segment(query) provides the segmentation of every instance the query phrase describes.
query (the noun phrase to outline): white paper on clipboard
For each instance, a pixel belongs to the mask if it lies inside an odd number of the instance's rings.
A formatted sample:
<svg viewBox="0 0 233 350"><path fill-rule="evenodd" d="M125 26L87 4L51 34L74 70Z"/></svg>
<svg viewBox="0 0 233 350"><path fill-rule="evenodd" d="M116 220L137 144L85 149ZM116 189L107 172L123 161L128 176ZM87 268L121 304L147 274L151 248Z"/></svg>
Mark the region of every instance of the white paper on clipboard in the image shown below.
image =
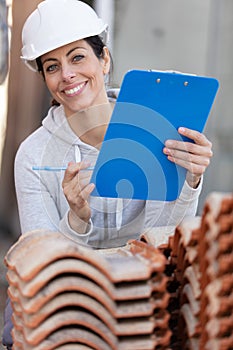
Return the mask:
<svg viewBox="0 0 233 350"><path fill-rule="evenodd" d="M148 200L174 201L178 197L182 189L186 175L185 169L170 162L162 152L166 139L188 140L178 134L177 128L182 126L202 132L204 128L218 89L219 83L215 78L188 74L158 71L130 70L124 77L117 101L92 175L91 182L95 183L96 187L91 196Z"/></svg>

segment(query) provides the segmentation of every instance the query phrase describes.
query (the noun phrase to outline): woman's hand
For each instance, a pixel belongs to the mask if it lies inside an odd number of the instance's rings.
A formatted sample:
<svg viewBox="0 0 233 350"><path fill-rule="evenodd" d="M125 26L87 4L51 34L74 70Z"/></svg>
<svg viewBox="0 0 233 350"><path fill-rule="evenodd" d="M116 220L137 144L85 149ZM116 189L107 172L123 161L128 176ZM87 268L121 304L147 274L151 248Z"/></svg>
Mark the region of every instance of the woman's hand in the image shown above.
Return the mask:
<svg viewBox="0 0 233 350"><path fill-rule="evenodd" d="M188 170L186 179L191 187L196 188L200 181L201 177L204 173L210 162L210 158L213 156L212 147L212 143L207 139L205 135L197 131L186 128L180 127L177 131L182 135L188 137L194 141L194 143L190 142L186 142L173 140L167 140L165 143L164 154L166 154L168 159L173 162L183 167Z"/></svg>
<svg viewBox="0 0 233 350"><path fill-rule="evenodd" d="M79 163L69 163L69 164L65 172L64 177L62 184L64 194L68 202L70 208L69 215L69 221L70 225L73 229L79 233L85 233L91 216L91 210L88 201L90 194L94 188L94 184L90 184L91 171L83 170L88 167L89 164Z"/></svg>

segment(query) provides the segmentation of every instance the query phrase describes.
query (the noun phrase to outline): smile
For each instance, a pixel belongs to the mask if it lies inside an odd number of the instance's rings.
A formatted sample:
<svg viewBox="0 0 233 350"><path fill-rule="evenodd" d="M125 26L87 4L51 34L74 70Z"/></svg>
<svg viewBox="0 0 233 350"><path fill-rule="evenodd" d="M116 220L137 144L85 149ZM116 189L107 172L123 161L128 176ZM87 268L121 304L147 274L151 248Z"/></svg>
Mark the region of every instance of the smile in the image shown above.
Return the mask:
<svg viewBox="0 0 233 350"><path fill-rule="evenodd" d="M87 83L83 83L78 86L74 88L68 90L64 90L64 93L68 96L74 95L75 94L81 90L85 85Z"/></svg>

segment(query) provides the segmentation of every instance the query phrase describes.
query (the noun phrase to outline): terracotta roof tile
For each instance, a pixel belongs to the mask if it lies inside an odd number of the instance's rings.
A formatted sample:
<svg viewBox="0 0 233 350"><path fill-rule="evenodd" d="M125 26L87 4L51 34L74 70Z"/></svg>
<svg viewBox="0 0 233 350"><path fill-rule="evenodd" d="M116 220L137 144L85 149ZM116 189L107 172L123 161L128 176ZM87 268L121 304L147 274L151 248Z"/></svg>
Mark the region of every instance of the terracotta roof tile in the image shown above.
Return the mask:
<svg viewBox="0 0 233 350"><path fill-rule="evenodd" d="M58 330L62 327L73 326L78 326L85 327L96 334L108 344L109 344L111 348L116 348L118 342L117 338L104 323L95 316L87 312L80 310L62 310L61 312L57 312L48 318L38 326L34 328L25 327L24 323L19 317L14 314L13 317L13 321L14 327L22 333L26 343L30 345L37 346L47 337L54 332Z"/></svg>
<svg viewBox="0 0 233 350"><path fill-rule="evenodd" d="M77 259L60 259L53 262L38 272L38 273L35 277L28 281L21 280L20 276L12 270L7 272L7 278L12 286L17 286L23 296L28 297L34 296L40 289L48 284L48 282L58 277L63 274L83 277L87 278L107 292L107 294L115 300L133 299L138 298L144 298L149 296L155 285L147 280L141 280L130 282L118 283L117 286L103 274L100 270L84 261Z"/></svg>
<svg viewBox="0 0 233 350"><path fill-rule="evenodd" d="M77 344L67 343L69 344L66 344L56 347L56 350L89 350L93 350L93 348L88 346L79 344L77 349Z"/></svg>
<svg viewBox="0 0 233 350"><path fill-rule="evenodd" d="M167 292L160 295L164 296L160 301L155 299L156 295L149 294L149 298L136 300L136 302L127 299L124 301L116 303L103 289L91 281L81 277L71 276L64 276L59 278L54 279L43 288L32 298L25 297L20 294L18 289L10 285L8 291L12 301L16 301L20 304L24 311L28 313L37 312L49 301L61 293L68 292L78 292L86 294L100 302L108 310L116 317L132 317L153 313L153 311L159 304L166 306L168 302Z"/></svg>
<svg viewBox="0 0 233 350"><path fill-rule="evenodd" d="M186 304L186 302L189 306L193 315L197 317L200 313L200 305L199 296L198 298L194 296L193 290L190 284L188 283L187 283L182 290L181 297L181 305Z"/></svg>
<svg viewBox="0 0 233 350"><path fill-rule="evenodd" d="M9 282L8 292L11 299L14 312L13 317L15 345L24 349L37 348L50 348L48 344L54 343L52 349L64 343L75 342L101 350L105 348L118 349L132 348L137 349L152 349L156 346L167 347L172 333L168 327L169 315L166 310L170 296L166 289L167 278L163 272L167 262L163 254L154 247L142 242L132 241L128 242L125 254L114 252L105 255L84 246L80 246L57 234L49 232L47 238L44 231L37 231L20 238L5 259L8 269L7 277ZM74 334L74 329L79 330L75 333L75 338L69 339L68 334ZM91 340L90 333L95 339L95 345ZM19 259L23 250L24 260ZM32 259L36 252L39 259ZM44 249L48 246L53 246L52 250ZM24 253L24 242L28 251ZM40 251L46 252L41 256Z"/></svg>
<svg viewBox="0 0 233 350"><path fill-rule="evenodd" d="M56 350L77 350L77 344L67 343L69 344L65 344L57 347ZM78 346L78 350L93 350L93 348L88 346L79 344Z"/></svg>
<svg viewBox="0 0 233 350"><path fill-rule="evenodd" d="M167 227L162 226L164 227L160 227L150 228L146 229L140 236L140 240L151 245L155 247L158 247L162 245L162 244L166 244L170 237L174 235L175 227L176 226L165 226Z"/></svg>
<svg viewBox="0 0 233 350"><path fill-rule="evenodd" d="M176 227L149 229L142 233L139 240L129 241L125 247L98 251L86 246L77 244L56 232L40 230L29 233L21 237L5 256L5 263L8 268L7 276L9 283L8 292L12 302L14 327L13 331L14 349L32 350L65 349L126 350L150 350L155 349L190 350L195 349L228 350L233 349L233 216L233 194L213 192L207 197L201 217L187 217Z"/></svg>
<svg viewBox="0 0 233 350"><path fill-rule="evenodd" d="M26 281L30 280L38 274L38 272L48 265L57 260L63 258L73 258L83 260L96 267L108 277L112 282L131 281L147 279L149 278L153 267L146 261L143 263L134 253L129 256L121 256L121 260L113 254L105 257L100 254L96 250L86 247L77 244L65 237L55 232L48 232L47 238L44 231L34 231L23 235L10 250L5 259L6 266L10 269L15 270L19 274L21 279ZM162 268L163 261L157 263ZM127 269L123 268L127 263ZM26 248L23 243L26 242ZM38 259L34 259L36 255ZM27 246L29 244L30 250Z"/></svg>
<svg viewBox="0 0 233 350"><path fill-rule="evenodd" d="M75 327L70 327L68 328L64 328L56 331L46 338L40 344L36 346L36 350L53 350L60 346L69 342L76 343L83 345L87 345L94 349L101 350L113 350L106 342L93 332ZM21 332L20 333L15 327L12 332L13 339L15 344L20 347L24 350L35 350L35 346L27 343L24 339Z"/></svg>
<svg viewBox="0 0 233 350"><path fill-rule="evenodd" d="M200 330L200 325L198 317L195 316L192 311L189 305L190 304L185 304L181 307L180 311L185 321L187 329L188 337L191 338L196 336L200 334L201 328Z"/></svg>
<svg viewBox="0 0 233 350"><path fill-rule="evenodd" d="M209 350L231 350L233 347L233 335L231 334L230 336L222 338L212 339L208 340L205 345L206 349Z"/></svg>

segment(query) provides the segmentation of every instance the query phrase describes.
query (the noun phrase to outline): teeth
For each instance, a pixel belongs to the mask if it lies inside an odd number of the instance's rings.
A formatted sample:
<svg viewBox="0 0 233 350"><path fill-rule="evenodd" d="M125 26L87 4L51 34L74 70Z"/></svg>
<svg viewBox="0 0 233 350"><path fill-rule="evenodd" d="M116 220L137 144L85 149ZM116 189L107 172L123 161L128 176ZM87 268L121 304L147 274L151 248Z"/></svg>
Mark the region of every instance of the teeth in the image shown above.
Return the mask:
<svg viewBox="0 0 233 350"><path fill-rule="evenodd" d="M64 91L66 95L71 95L77 92L83 87L85 83L83 83L78 86L72 89L68 90L66 90Z"/></svg>

